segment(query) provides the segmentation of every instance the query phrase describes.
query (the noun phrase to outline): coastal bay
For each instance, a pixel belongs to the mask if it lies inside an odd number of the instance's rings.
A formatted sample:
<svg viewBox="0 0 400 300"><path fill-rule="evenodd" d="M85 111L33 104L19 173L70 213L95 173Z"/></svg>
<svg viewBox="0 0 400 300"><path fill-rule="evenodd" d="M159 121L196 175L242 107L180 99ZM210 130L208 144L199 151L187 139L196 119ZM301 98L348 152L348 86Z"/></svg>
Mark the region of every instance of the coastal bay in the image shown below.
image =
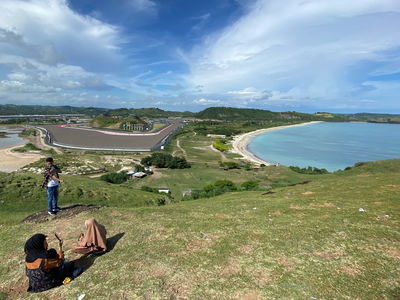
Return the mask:
<svg viewBox="0 0 400 300"><path fill-rule="evenodd" d="M257 134L246 143L245 150L260 159L275 164L277 163L288 166L297 166L302 168L313 167L335 171L352 166L356 163L361 162L389 159L395 159L400 157L400 133L398 124L382 124L362 122L323 122L304 127L297 126L282 128L278 130L266 131L261 134Z"/></svg>
<svg viewBox="0 0 400 300"><path fill-rule="evenodd" d="M267 166L275 164L261 158L260 158L248 150L247 148L252 138L263 134L268 132L294 127L304 126L319 123L322 121L313 121L311 122L307 122L298 124L281 126L257 130L238 135L233 138L232 145L232 152L242 155L245 159L257 164L263 164Z"/></svg>

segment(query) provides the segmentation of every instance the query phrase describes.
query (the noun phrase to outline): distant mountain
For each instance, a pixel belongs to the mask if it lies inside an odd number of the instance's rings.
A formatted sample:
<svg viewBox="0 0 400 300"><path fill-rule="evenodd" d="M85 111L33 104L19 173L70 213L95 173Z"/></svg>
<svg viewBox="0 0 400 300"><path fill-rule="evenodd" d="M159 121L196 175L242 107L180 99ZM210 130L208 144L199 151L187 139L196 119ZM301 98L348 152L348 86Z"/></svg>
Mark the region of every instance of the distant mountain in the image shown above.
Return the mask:
<svg viewBox="0 0 400 300"><path fill-rule="evenodd" d="M400 114L392 114L372 113L358 113L354 114L348 114L349 117L360 121L374 122L385 123L400 123Z"/></svg>
<svg viewBox="0 0 400 300"><path fill-rule="evenodd" d="M110 110L107 112L111 115L118 116L125 116L134 115L140 117L156 118L177 117L193 117L195 114L191 112L185 111L186 112L171 111L167 111L157 108L151 107L153 108L145 108L131 109L123 108Z"/></svg>
<svg viewBox="0 0 400 300"><path fill-rule="evenodd" d="M194 116L193 112L187 112L165 111L158 108L145 108L133 109L124 108L112 109L89 107L58 106L25 105L20 105L7 104L3 105L0 105L0 115L24 115L37 114L42 115L65 114L84 114L89 116L106 115L128 117L126 116L134 115L139 117L160 118L173 117L171 116L180 117L189 117Z"/></svg>
<svg viewBox="0 0 400 300"><path fill-rule="evenodd" d="M268 110L254 109L241 108L221 107L210 107L196 114L196 117L202 119L208 119L223 120L227 121L232 120L238 121L253 120L269 120L273 121L288 120L317 120L322 119L314 114L309 114L294 112L273 112Z"/></svg>
<svg viewBox="0 0 400 300"><path fill-rule="evenodd" d="M221 107L209 107L197 113L186 111L182 112L176 111L168 111L153 107L151 108L125 108L111 109L92 107L54 106L28 105L20 105L6 104L0 106L0 115L16 115L41 114L45 115L60 114L82 114L93 117L101 115L108 116L131 117L136 116L140 118L146 117L151 118L184 117L192 117L200 119L232 121L286 121L290 120L311 121L317 120L330 121L361 121L372 122L395 123L400 123L400 114L386 114L366 113L344 114L335 114L327 112L318 112L314 114L301 113L292 111L286 112L274 112L267 110L243 108Z"/></svg>
<svg viewBox="0 0 400 300"><path fill-rule="evenodd" d="M4 105L0 105L0 115L26 115L35 114L42 115L65 114L83 114L92 116L101 114L107 112L108 110L103 108L85 107L60 106L53 106L31 105L20 105L6 104Z"/></svg>

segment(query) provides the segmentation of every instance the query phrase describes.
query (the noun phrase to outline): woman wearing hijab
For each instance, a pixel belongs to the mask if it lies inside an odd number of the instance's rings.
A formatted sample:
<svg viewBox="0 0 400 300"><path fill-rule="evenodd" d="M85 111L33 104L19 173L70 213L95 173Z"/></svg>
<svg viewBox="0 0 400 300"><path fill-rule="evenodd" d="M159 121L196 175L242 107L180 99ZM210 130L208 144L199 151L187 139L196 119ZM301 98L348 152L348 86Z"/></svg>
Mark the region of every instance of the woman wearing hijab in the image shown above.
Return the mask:
<svg viewBox="0 0 400 300"><path fill-rule="evenodd" d="M83 254L86 254L94 252L98 253L107 251L106 240L106 230L104 226L100 224L93 218L85 221L86 233L81 235L78 241L78 243L75 249L75 252Z"/></svg>
<svg viewBox="0 0 400 300"><path fill-rule="evenodd" d="M41 292L52 288L61 285L68 276L70 280L78 276L83 271L79 268L74 268L74 263L72 262L64 263L64 254L62 250L62 241L60 238L60 248L58 252L54 249L48 249L47 236L43 234L35 234L26 241L24 249L26 256L26 274L29 279L29 283L28 292Z"/></svg>
<svg viewBox="0 0 400 300"><path fill-rule="evenodd" d="M26 274L29 279L29 283L28 292L41 292L52 288L61 284L63 279L62 276L62 267L64 260L64 254L61 248L58 252L54 249L48 250L47 237L43 234L35 234L26 241L24 249L26 256Z"/></svg>

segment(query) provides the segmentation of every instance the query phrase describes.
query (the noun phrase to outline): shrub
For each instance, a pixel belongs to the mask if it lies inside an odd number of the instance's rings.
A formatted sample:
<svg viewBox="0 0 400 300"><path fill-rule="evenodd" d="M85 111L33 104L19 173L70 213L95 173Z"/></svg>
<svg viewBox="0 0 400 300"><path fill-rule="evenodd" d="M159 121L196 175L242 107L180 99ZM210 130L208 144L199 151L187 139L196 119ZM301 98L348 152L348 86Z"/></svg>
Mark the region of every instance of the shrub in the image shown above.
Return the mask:
<svg viewBox="0 0 400 300"><path fill-rule="evenodd" d="M18 135L23 136L35 136L37 135L37 131L35 129L31 128L27 128L25 129Z"/></svg>
<svg viewBox="0 0 400 300"><path fill-rule="evenodd" d="M28 143L22 147L13 149L13 151L18 152L37 151L42 150L31 143Z"/></svg>
<svg viewBox="0 0 400 300"><path fill-rule="evenodd" d="M241 184L241 188L244 190L254 190L258 188L258 182L254 181L246 181Z"/></svg>
<svg viewBox="0 0 400 300"><path fill-rule="evenodd" d="M228 161L230 162L220 162L220 166L223 167L225 167L229 169L240 169L240 165L236 162L232 162Z"/></svg>
<svg viewBox="0 0 400 300"><path fill-rule="evenodd" d="M237 189L236 185L231 181L229 180L219 180L214 183L214 187L222 189L228 191L236 191Z"/></svg>
<svg viewBox="0 0 400 300"><path fill-rule="evenodd" d="M231 181L227 180L218 180L213 184L209 184L203 187L203 193L197 193L196 196L201 197L211 197L223 194L223 193L237 190L237 186Z"/></svg>
<svg viewBox="0 0 400 300"><path fill-rule="evenodd" d="M139 164L135 164L134 167L134 169L138 172L145 172L145 167Z"/></svg>
<svg viewBox="0 0 400 300"><path fill-rule="evenodd" d="M141 160L141 164L146 166L150 166L153 165L159 168L166 168L177 169L190 168L191 166L186 160L185 158L181 157L176 157L169 154L161 153L152 153L151 155L146 157Z"/></svg>
<svg viewBox="0 0 400 300"><path fill-rule="evenodd" d="M310 167L305 168L301 168L296 166L290 166L289 168L294 171L298 173L307 174L312 174L310 175L319 174L328 174L329 172L329 171L323 168L321 169L314 167L308 166Z"/></svg>
<svg viewBox="0 0 400 300"><path fill-rule="evenodd" d="M214 148L222 152L227 151L230 149L229 145L226 144L226 140L219 138L217 138L212 144Z"/></svg>
<svg viewBox="0 0 400 300"><path fill-rule="evenodd" d="M155 193L158 193L158 189L147 186L142 186L141 189L143 191Z"/></svg>
<svg viewBox="0 0 400 300"><path fill-rule="evenodd" d="M127 173L125 172L120 172L118 173L109 173L101 176L100 179L107 182L115 184L120 184L126 181L127 181L128 177L129 177Z"/></svg>

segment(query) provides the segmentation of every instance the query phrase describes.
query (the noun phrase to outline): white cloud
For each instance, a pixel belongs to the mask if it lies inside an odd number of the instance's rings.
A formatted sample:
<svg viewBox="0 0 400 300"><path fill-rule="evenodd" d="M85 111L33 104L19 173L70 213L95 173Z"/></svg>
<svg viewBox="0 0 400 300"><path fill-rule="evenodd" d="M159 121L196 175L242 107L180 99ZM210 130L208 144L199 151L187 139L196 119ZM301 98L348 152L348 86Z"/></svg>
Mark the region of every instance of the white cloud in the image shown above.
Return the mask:
<svg viewBox="0 0 400 300"><path fill-rule="evenodd" d="M202 98L198 99L193 100L193 103L199 105L204 105L202 106L211 105L219 104L222 102L219 100L217 100Z"/></svg>
<svg viewBox="0 0 400 300"><path fill-rule="evenodd" d="M150 0L129 0L129 4L134 11L138 12L157 13L157 5L154 1Z"/></svg>
<svg viewBox="0 0 400 300"><path fill-rule="evenodd" d="M189 54L185 58L190 66L191 72L186 79L191 86L202 85L204 92L218 94L230 93L233 97L254 96L266 90L285 99L297 97L305 102L309 99L333 99L354 97L362 86L362 82L357 82L358 78L369 75L363 73L362 67L364 63L377 64L382 68L387 69L393 60L399 56L400 40L400 0L339 0L331 1L309 0L288 0L283 3L281 0L258 0L248 8L248 13L226 28L209 36ZM398 51L389 56L387 51ZM254 88L246 90L249 86Z"/></svg>
<svg viewBox="0 0 400 300"><path fill-rule="evenodd" d="M6 80L2 80L1 82L0 80L0 94L1 96L4 92L5 94L12 93L25 93L23 94L30 93L49 93L60 92L61 90L62 89L50 86L44 86L36 84L28 85L22 82L14 80L10 81Z"/></svg>
<svg viewBox="0 0 400 300"><path fill-rule="evenodd" d="M0 28L3 32L3 38L6 31L9 46L14 38L13 46L24 50L23 54L35 57L42 56L42 62L55 63L60 61L70 64L78 64L91 68L97 67L108 68L117 63L121 63L121 56L118 52L119 46L123 41L117 27L100 21L92 17L79 15L70 9L66 0L31 0L27 1L17 0L1 0L0 5ZM5 47L1 47L2 52L11 53L12 49Z"/></svg>
<svg viewBox="0 0 400 300"><path fill-rule="evenodd" d="M47 97L49 93L60 93L64 90L89 89L100 90L109 89L110 87L98 72L111 72L117 67L121 67L124 57L120 54L119 46L123 41L118 27L100 21L92 17L80 15L71 10L66 0L1 0L0 5L0 69L9 71L4 74L9 80L3 80L0 87L1 91L0 101L8 103L18 99L28 101L39 96L27 97L27 93L44 93L43 97Z"/></svg>

